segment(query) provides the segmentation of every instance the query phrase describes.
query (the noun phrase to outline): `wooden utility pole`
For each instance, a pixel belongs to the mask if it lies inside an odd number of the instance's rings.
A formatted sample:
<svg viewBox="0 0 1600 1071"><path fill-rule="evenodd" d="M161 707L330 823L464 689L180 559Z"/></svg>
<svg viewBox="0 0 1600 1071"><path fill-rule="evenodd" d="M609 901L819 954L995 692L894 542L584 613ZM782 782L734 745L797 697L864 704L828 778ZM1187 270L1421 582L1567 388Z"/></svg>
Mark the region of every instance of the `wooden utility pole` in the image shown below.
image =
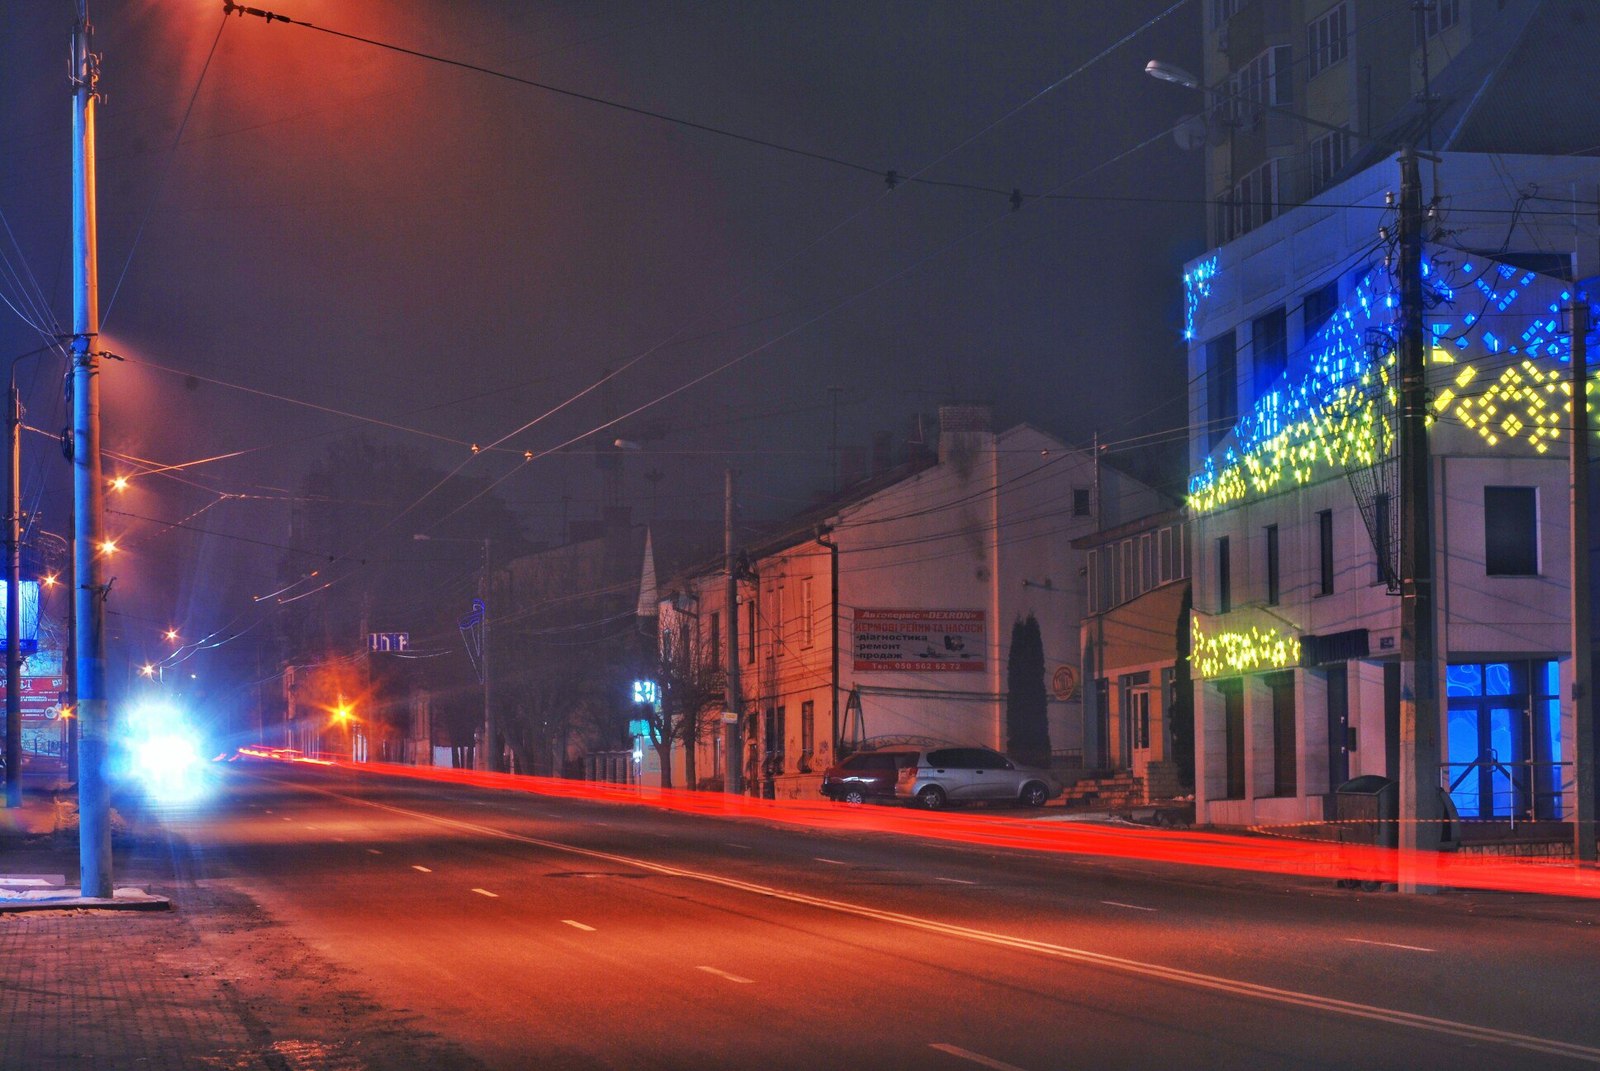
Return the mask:
<svg viewBox="0 0 1600 1071"><path fill-rule="evenodd" d="M1400 154L1401 188L1398 220L1400 325L1398 364L1400 383L1399 410L1399 454L1401 509L1401 659L1399 805L1399 887L1402 892L1429 891L1418 877L1422 854L1439 850L1438 822L1442 816L1438 783L1441 760L1431 514L1431 461L1428 438L1427 374L1422 291L1423 212L1418 155L1410 146Z"/></svg>
<svg viewBox="0 0 1600 1071"><path fill-rule="evenodd" d="M1588 382L1587 361L1588 304L1586 295L1576 294L1570 305L1570 382L1572 423L1569 455L1571 548L1570 555L1570 586L1571 642L1573 663L1571 693L1575 731L1573 758L1575 771L1574 859L1581 863L1595 863L1597 856L1594 751L1594 713L1592 693L1591 577L1589 550L1589 424L1586 391Z"/></svg>
<svg viewBox="0 0 1600 1071"><path fill-rule="evenodd" d="M734 537L734 471L730 468L725 471L725 548L727 639L725 654L725 709L732 720L728 722L725 791L732 794L743 794L743 736L741 692L738 653L739 632L738 625L738 581Z"/></svg>

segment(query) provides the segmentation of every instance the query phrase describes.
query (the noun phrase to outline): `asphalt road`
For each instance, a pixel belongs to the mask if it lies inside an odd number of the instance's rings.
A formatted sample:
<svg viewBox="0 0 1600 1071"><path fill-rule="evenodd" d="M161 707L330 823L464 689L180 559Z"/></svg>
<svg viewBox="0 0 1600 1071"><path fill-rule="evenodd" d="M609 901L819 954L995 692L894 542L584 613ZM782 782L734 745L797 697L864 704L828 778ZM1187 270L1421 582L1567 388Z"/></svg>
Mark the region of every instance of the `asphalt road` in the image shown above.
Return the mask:
<svg viewBox="0 0 1600 1071"><path fill-rule="evenodd" d="M183 881L244 895L328 962L365 998L493 1068L1053 1069L1058 1068L1546 1068L1600 1064L1600 905L1491 894L1410 898L1337 889L1329 882L983 848L882 833L802 830L746 818L693 816L649 807L417 782L310 766L265 763L229 766L223 790L209 804L165 815Z"/></svg>

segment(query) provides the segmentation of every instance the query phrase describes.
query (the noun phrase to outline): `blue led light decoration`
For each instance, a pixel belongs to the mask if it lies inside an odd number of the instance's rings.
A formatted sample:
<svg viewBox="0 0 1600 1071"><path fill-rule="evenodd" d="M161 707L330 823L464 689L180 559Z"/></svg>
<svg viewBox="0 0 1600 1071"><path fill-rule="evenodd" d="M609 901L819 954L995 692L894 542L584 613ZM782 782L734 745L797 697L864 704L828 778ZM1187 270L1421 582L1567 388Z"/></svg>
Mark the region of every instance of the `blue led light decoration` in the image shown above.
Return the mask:
<svg viewBox="0 0 1600 1071"><path fill-rule="evenodd" d="M1186 314L1184 339L1191 340L1195 337L1195 321L1201 302L1211 295L1211 281L1218 271L1218 258L1214 255L1201 262L1192 270L1185 273L1183 278L1185 290Z"/></svg>
<svg viewBox="0 0 1600 1071"><path fill-rule="evenodd" d="M1396 401L1394 318L1398 292L1386 268L1371 269L1279 381L1242 416L1221 451L1212 454L1189 480L1189 506L1197 513L1207 513L1253 497L1282 491L1374 463L1392 454L1395 433L1387 416ZM1544 455L1568 422L1570 389L1563 368L1570 357L1570 341L1560 333L1560 310L1572 295L1560 281L1512 266L1470 258L1458 269L1446 261L1449 251L1436 250L1424 263L1432 418L1472 431L1491 449L1513 444ZM1595 395L1598 381L1591 378L1589 393Z"/></svg>

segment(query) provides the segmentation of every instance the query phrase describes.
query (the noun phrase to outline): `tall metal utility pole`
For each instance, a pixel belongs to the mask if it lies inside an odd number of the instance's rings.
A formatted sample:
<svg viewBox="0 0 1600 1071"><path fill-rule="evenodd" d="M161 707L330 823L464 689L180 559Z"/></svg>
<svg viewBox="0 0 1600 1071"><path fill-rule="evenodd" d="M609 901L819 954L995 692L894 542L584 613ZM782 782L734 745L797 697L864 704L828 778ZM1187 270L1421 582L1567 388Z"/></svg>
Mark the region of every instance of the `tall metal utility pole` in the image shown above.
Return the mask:
<svg viewBox="0 0 1600 1071"><path fill-rule="evenodd" d="M743 741L742 708L738 653L738 582L734 538L734 471L730 468L725 471L725 548L727 635L725 658L725 675L726 679L725 708L732 719L729 724L725 784L725 791L732 794L743 794Z"/></svg>
<svg viewBox="0 0 1600 1071"><path fill-rule="evenodd" d="M1399 887L1402 892L1426 891L1426 883L1418 880L1419 852L1437 852L1441 807L1438 783L1441 758L1434 597L1432 578L1431 469L1427 423L1428 410L1422 288L1423 210L1418 155L1410 146L1400 154L1399 256L1400 330L1398 358L1400 382L1399 413L1399 454L1401 509L1400 575L1401 585L1401 659L1399 805Z"/></svg>
<svg viewBox="0 0 1600 1071"><path fill-rule="evenodd" d="M1580 292L1570 304L1571 330L1570 371L1572 428L1569 455L1571 551L1570 556L1570 583L1571 643L1573 662L1571 699L1575 726L1573 759L1575 764L1574 859L1581 863L1594 863L1597 858L1594 752L1594 712L1592 692L1591 575L1589 551L1589 489L1588 480L1589 422L1586 392L1588 380L1587 359L1588 297Z"/></svg>
<svg viewBox="0 0 1600 1071"><path fill-rule="evenodd" d="M91 52L91 31L86 0L78 0L78 17L71 40L73 228L72 266L74 291L71 349L73 491L74 495L74 614L78 625L77 679L79 731L79 783L81 895L108 899L113 894L109 786L106 767L111 718L106 695L103 556L99 552L104 536L99 399L99 324L95 161L95 115L100 58Z"/></svg>

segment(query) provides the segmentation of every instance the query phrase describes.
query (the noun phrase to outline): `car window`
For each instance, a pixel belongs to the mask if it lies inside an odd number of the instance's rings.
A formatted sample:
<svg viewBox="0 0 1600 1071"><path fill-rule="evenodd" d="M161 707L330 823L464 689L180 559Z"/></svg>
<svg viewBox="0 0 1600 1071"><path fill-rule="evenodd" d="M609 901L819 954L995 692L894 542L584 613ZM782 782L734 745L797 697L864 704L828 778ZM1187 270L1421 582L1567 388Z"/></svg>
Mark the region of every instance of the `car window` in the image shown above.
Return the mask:
<svg viewBox="0 0 1600 1071"><path fill-rule="evenodd" d="M975 760L975 765L981 768L992 769L1003 769L1009 767L1009 761L1002 754L985 749L972 749Z"/></svg>
<svg viewBox="0 0 1600 1071"><path fill-rule="evenodd" d="M952 748L928 752L926 759L927 765L935 767L948 767L964 765L958 760L963 750Z"/></svg>
<svg viewBox="0 0 1600 1071"><path fill-rule="evenodd" d="M851 770L857 770L869 768L869 762L874 756L863 754L858 754L847 757L839 764L842 769Z"/></svg>

